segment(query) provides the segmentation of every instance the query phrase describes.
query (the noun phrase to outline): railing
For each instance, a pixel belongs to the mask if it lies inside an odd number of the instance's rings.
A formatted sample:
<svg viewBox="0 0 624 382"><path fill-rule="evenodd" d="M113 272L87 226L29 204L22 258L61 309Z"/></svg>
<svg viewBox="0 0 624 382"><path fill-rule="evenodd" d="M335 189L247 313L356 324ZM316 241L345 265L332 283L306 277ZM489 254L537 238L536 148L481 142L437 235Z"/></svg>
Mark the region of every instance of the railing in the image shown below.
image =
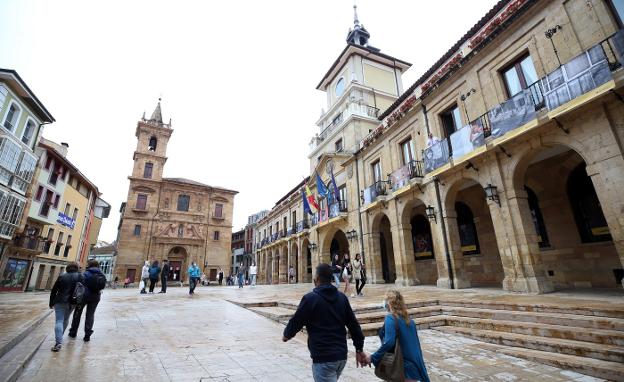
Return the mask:
<svg viewBox="0 0 624 382"><path fill-rule="evenodd" d="M446 138L440 141L439 141L423 150L423 156L425 171L427 173L432 171L448 163L449 163L449 155L450 151L449 142Z"/></svg>
<svg viewBox="0 0 624 382"><path fill-rule="evenodd" d="M375 107L368 105L364 105L365 111L367 115L368 116L372 118L378 118L379 113L379 109Z"/></svg>
<svg viewBox="0 0 624 382"><path fill-rule="evenodd" d="M302 230L309 228L309 224L308 220L303 220L298 222L297 221L296 228L297 233L302 232L304 231Z"/></svg>
<svg viewBox="0 0 624 382"><path fill-rule="evenodd" d="M424 177L423 161L417 160L411 160L410 162L390 174L390 183L393 191L399 190L398 189L407 185L411 179L419 177L420 178Z"/></svg>
<svg viewBox="0 0 624 382"><path fill-rule="evenodd" d="M330 123L322 130L320 134L313 139L312 148L313 149L322 141L326 139L334 130L352 115L353 115L377 119L380 110L376 107L364 104L354 103L349 103L340 113L336 114Z"/></svg>
<svg viewBox="0 0 624 382"><path fill-rule="evenodd" d="M344 200L340 200L342 201L335 202L329 205L329 218L333 218L338 216L342 213L344 213L348 212L347 207L346 201Z"/></svg>
<svg viewBox="0 0 624 382"><path fill-rule="evenodd" d="M363 204L369 204L375 201L378 197L382 195L386 195L386 183L388 182L382 181L377 181L370 186L366 188L362 191Z"/></svg>
<svg viewBox="0 0 624 382"><path fill-rule="evenodd" d="M310 225L313 226L317 225L319 221L318 213L316 213L312 215L310 221Z"/></svg>
<svg viewBox="0 0 624 382"><path fill-rule="evenodd" d="M38 252L43 252L46 244L47 240L36 237L21 236L17 236L13 242L14 246L25 249Z"/></svg>
<svg viewBox="0 0 624 382"><path fill-rule="evenodd" d="M342 123L343 119L343 112L340 112L324 130L319 134L318 139L323 140L329 136L336 126L337 126Z"/></svg>

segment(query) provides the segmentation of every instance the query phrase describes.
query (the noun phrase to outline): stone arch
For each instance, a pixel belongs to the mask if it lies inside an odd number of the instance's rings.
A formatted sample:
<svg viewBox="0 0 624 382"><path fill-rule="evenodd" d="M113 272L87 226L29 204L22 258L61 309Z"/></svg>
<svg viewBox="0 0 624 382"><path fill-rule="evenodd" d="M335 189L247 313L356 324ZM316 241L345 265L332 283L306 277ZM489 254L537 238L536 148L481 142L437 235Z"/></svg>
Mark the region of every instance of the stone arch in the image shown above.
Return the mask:
<svg viewBox="0 0 624 382"><path fill-rule="evenodd" d="M310 242L308 237L304 237L301 242L300 254L301 260L301 279L305 282L311 282L312 280L313 269L312 268L312 253L310 249Z"/></svg>
<svg viewBox="0 0 624 382"><path fill-rule="evenodd" d="M183 246L177 245L172 245L167 252L167 257L170 267L170 271L168 277L169 281L176 282L188 280L187 270L190 265L189 253L187 249Z"/></svg>
<svg viewBox="0 0 624 382"><path fill-rule="evenodd" d="M373 265L373 270L375 278L386 283L394 283L397 277L397 273L394 249L398 243L393 243L392 230L390 219L385 213L380 211L373 216L371 227L370 238L372 246L372 255L370 261Z"/></svg>
<svg viewBox="0 0 624 382"><path fill-rule="evenodd" d="M299 248L296 241L293 241L290 246L290 266L292 266L295 271L295 276L293 281L297 283L299 282L300 278L300 265L299 252Z"/></svg>
<svg viewBox="0 0 624 382"><path fill-rule="evenodd" d="M320 256L321 254L321 262L331 263L334 254L337 252L339 253L341 260L344 253L350 253L349 242L346 237L346 235L342 229L335 227L331 227L333 228L327 230L321 239Z"/></svg>

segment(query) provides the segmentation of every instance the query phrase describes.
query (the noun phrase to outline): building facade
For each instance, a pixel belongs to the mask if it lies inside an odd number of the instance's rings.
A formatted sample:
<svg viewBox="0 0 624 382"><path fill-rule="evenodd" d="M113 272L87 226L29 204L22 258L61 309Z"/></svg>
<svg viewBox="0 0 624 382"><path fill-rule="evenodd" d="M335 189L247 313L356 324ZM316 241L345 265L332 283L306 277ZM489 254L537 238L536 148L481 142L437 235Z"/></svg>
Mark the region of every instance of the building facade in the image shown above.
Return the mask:
<svg viewBox="0 0 624 382"><path fill-rule="evenodd" d="M136 125L137 148L133 156L134 161L127 200L122 206L119 226L115 275L122 279L138 280L144 261L169 259L170 268L169 280L188 282L187 268L194 260L211 281L216 278L218 268L229 269L231 248L232 216L236 191L211 186L183 178L163 178L163 170L167 159L166 149L173 130L170 123L163 123L160 101L150 119L142 118Z"/></svg>
<svg viewBox="0 0 624 382"><path fill-rule="evenodd" d="M426 72L383 111L369 133L354 139L357 143L352 151L320 154L313 143L310 159L318 158L317 165L310 168L327 182L332 171L339 189L344 185L346 206L333 210L321 205L321 213L310 218L310 228L303 234L312 253L312 265L329 259L330 254L363 253L370 281L403 285L430 284L445 288L492 286L525 293L541 293L568 288L621 288L624 259L624 196L619 192L624 184L624 104L621 87L624 82L622 16L612 1L557 1L501 0ZM279 247L280 254L289 248L266 240L258 252L273 259L276 253L271 246ZM264 278L273 282L273 267L266 266ZM322 90L340 91L337 83ZM332 127L339 131L345 120ZM308 185L314 189L314 175ZM341 146L334 140L335 152Z"/></svg>
<svg viewBox="0 0 624 382"><path fill-rule="evenodd" d="M37 163L37 157L35 153L44 125L54 122L53 117L16 72L12 70L0 69L0 290L21 291L26 287L28 276L32 270L34 257L40 252L39 239L32 239L38 236L31 230L26 230L26 219L33 180Z"/></svg>

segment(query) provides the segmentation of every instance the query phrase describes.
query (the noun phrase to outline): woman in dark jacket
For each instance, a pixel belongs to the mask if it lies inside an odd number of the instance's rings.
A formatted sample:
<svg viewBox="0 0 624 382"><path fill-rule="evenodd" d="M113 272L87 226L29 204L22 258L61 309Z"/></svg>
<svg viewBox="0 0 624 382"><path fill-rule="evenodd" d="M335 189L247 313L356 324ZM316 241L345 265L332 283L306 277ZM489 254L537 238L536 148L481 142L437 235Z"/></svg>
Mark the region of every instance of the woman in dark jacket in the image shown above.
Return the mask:
<svg viewBox="0 0 624 382"><path fill-rule="evenodd" d="M70 262L66 268L66 273L59 275L50 293L49 308L55 310L55 345L51 350L55 352L61 351L63 335L69 321L69 318L75 306L72 303L72 299L77 282L82 281L82 276L78 271L79 267L76 262Z"/></svg>
<svg viewBox="0 0 624 382"><path fill-rule="evenodd" d="M159 265L159 262L157 260L152 263L152 265L149 270L149 276L150 280L149 293L154 293L154 288L156 284L158 281L159 276L161 272L161 269Z"/></svg>

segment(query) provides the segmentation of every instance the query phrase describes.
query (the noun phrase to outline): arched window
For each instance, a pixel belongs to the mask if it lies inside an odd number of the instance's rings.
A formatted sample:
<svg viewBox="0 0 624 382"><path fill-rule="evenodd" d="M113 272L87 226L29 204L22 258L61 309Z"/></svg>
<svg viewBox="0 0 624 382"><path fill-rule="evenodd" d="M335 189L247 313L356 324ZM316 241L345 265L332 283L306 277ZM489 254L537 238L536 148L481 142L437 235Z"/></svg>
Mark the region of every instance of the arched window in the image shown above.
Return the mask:
<svg viewBox="0 0 624 382"><path fill-rule="evenodd" d="M424 216L419 214L413 217L410 222L411 224L411 231L415 260L430 259L434 257L433 246L429 221Z"/></svg>
<svg viewBox="0 0 624 382"><path fill-rule="evenodd" d="M148 143L148 151L156 151L157 143L157 139L155 136L151 136Z"/></svg>
<svg viewBox="0 0 624 382"><path fill-rule="evenodd" d="M538 237L538 243L540 248L550 247L550 245L545 225L539 204L537 196L531 188L525 186L526 193L527 191L529 208L531 212L532 218Z"/></svg>
<svg viewBox="0 0 624 382"><path fill-rule="evenodd" d="M455 208L457 216L457 221L459 232L461 248L463 255L471 255L480 253L480 249L476 226L474 222L474 216L470 208L465 204L461 202L455 202Z"/></svg>
<svg viewBox="0 0 624 382"><path fill-rule="evenodd" d="M592 242L611 241L612 238L598 198L593 185L591 178L587 175L585 162L573 169L568 179L567 186L568 197L570 201L576 223L582 242Z"/></svg>
<svg viewBox="0 0 624 382"><path fill-rule="evenodd" d="M182 211L186 212L189 210L190 200L190 196L186 195L180 195L178 196L177 209L178 211Z"/></svg>

